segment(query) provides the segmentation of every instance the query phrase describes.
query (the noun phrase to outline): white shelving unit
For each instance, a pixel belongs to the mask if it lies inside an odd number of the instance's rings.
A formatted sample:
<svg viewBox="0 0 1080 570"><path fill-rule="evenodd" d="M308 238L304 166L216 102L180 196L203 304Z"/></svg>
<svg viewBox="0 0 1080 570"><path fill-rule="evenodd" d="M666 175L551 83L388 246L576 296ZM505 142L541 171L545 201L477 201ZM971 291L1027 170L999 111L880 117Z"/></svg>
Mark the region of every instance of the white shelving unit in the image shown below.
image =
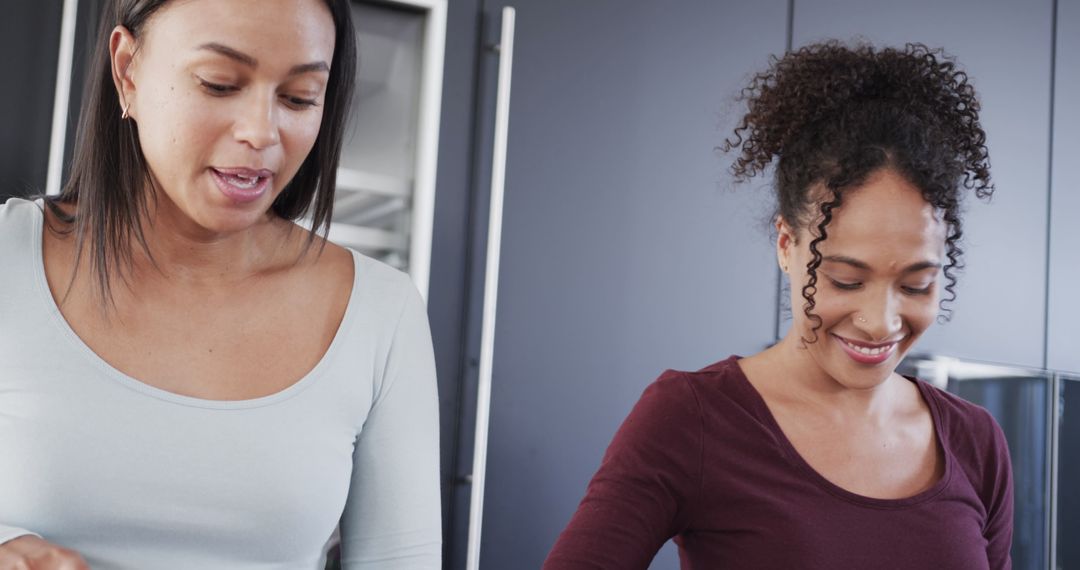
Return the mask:
<svg viewBox="0 0 1080 570"><path fill-rule="evenodd" d="M429 281L446 19L446 0L353 1L353 18L357 31L360 64L353 113L342 154L334 213L328 237L334 242L355 249L407 271L426 300Z"/></svg>

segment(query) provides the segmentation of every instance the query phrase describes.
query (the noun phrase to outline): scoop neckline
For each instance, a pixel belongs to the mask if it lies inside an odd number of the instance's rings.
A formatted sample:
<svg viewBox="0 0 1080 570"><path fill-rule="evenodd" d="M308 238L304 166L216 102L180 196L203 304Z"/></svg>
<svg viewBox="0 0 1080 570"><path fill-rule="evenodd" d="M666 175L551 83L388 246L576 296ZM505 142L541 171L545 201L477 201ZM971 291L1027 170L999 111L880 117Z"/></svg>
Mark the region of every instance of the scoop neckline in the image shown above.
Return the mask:
<svg viewBox="0 0 1080 570"><path fill-rule="evenodd" d="M930 410L935 439L941 447L944 464L944 471L940 478L931 486L909 497L890 499L871 497L859 494L844 488L831 481L811 466L796 449L779 425L760 392L750 381L738 363L741 357L732 355L729 360L738 382L748 394L760 417L776 439L788 460L797 468L808 476L816 484L827 492L846 501L863 506L882 509L899 509L908 508L928 502L942 493L949 485L955 470L953 454L941 432L942 415L932 387L917 378L901 375L905 379L915 384L921 397Z"/></svg>
<svg viewBox="0 0 1080 570"><path fill-rule="evenodd" d="M179 394L144 382L119 370L95 352L74 330L63 315L51 293L44 268L44 201L39 199L29 203L37 206L40 215L33 216L32 248L34 257L34 273L36 288L47 311L60 333L76 351L80 353L91 365L106 377L140 394L177 405L206 409L233 410L257 408L267 406L288 400L307 389L320 378L339 352L346 331L351 328L359 288L360 270L360 255L354 250L346 248L350 253L353 261L353 283L344 313L330 344L317 363L295 382L276 392L255 398L236 400L221 400L201 398Z"/></svg>

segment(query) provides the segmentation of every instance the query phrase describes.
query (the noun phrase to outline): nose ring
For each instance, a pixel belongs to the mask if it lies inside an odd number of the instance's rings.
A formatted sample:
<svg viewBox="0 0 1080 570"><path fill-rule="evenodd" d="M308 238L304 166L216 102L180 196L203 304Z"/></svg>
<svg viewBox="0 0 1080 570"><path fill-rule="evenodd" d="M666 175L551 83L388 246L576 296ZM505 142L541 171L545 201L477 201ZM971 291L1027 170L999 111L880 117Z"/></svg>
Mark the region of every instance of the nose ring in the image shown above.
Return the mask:
<svg viewBox="0 0 1080 570"><path fill-rule="evenodd" d="M862 316L858 316L857 319L858 322L862 323L866 323L867 321L867 319L866 318Z"/></svg>

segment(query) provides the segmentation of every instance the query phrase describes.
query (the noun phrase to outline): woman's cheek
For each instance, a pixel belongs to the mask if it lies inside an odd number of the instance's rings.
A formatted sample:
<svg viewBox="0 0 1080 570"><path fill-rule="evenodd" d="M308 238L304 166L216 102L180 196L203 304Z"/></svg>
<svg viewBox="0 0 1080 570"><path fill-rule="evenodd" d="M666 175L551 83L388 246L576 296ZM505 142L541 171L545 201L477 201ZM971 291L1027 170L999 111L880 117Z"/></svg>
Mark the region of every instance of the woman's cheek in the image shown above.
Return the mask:
<svg viewBox="0 0 1080 570"><path fill-rule="evenodd" d="M857 310L857 293L840 294L829 291L820 286L814 296L815 302L814 312L822 318L823 327L829 327Z"/></svg>
<svg viewBox="0 0 1080 570"><path fill-rule="evenodd" d="M311 111L309 116L295 117L285 125L282 134L282 143L287 154L286 158L291 174L295 172L312 151L320 130L322 114L321 109L317 111Z"/></svg>
<svg viewBox="0 0 1080 570"><path fill-rule="evenodd" d="M934 322L937 316L938 310L937 295L930 295L925 297L918 299L916 304L910 309L909 326L913 329L912 333L920 334L930 327Z"/></svg>
<svg viewBox="0 0 1080 570"><path fill-rule="evenodd" d="M308 113L312 116L298 118L298 123L295 128L297 133L297 138L299 142L298 146L302 147L300 162L308 153L313 147L317 139L320 130L322 119L322 109L321 107Z"/></svg>
<svg viewBox="0 0 1080 570"><path fill-rule="evenodd" d="M189 93L174 85L168 88L157 103L151 121L146 129L140 128L141 134L149 134L145 130L152 130L152 136L158 144L172 152L179 152L183 154L186 147L203 147L211 134L215 116L222 114L219 102L206 100L197 93Z"/></svg>

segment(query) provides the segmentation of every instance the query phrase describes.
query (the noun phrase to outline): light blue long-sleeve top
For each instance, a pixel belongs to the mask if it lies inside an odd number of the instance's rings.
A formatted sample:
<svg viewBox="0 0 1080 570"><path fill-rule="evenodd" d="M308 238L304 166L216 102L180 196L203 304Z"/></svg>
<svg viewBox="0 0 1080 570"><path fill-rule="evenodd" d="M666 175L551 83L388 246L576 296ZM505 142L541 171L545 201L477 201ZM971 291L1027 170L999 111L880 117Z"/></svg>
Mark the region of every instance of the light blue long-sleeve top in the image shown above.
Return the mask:
<svg viewBox="0 0 1080 570"><path fill-rule="evenodd" d="M43 217L40 204L15 198L0 206L0 543L30 533L79 552L95 570L322 569L339 527L344 569L435 569L441 567L438 412L432 345L423 302L405 274L354 252L355 280L344 318L326 354L313 370L292 386L270 396L244 401L215 401L177 395L143 383L116 370L88 348L64 320L49 291L42 263Z"/></svg>

